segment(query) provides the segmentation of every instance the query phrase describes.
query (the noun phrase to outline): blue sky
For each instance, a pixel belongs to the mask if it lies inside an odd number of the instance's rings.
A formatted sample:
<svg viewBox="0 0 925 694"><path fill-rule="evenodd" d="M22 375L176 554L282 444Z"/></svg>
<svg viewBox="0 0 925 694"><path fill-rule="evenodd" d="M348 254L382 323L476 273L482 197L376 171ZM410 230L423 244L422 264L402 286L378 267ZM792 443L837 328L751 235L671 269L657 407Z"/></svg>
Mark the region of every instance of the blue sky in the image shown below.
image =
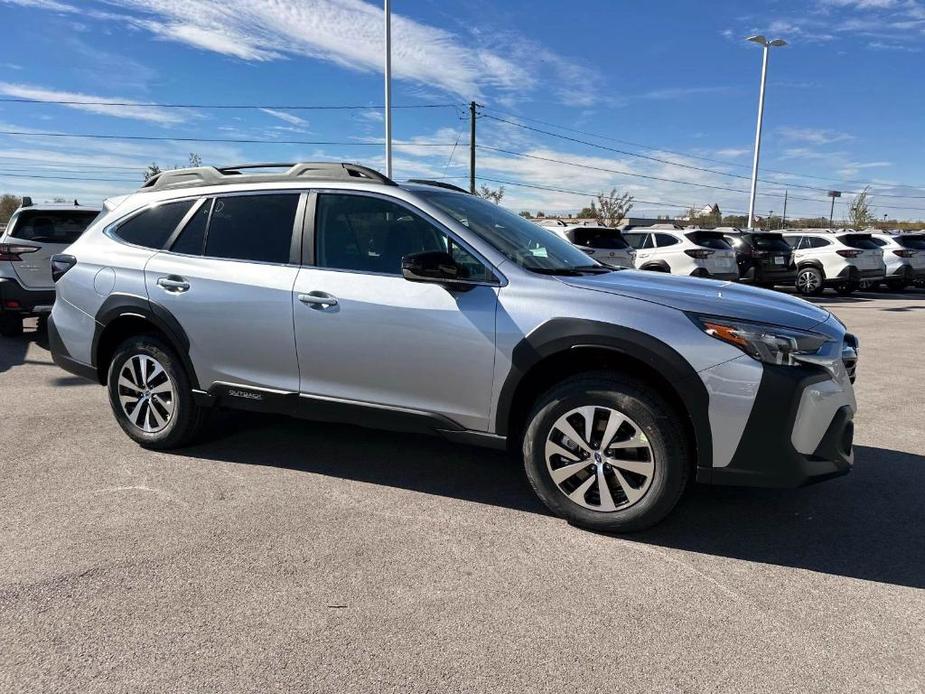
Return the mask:
<svg viewBox="0 0 925 694"><path fill-rule="evenodd" d="M788 215L828 214L827 188L855 191L870 183L877 215L925 219L925 89L925 2L918 0L819 0L754 2L494 1L393 0L394 104L437 107L395 110L395 178L445 176L462 183L467 170L468 125L463 105L473 98L486 106L479 124L479 173L493 187L506 180L506 206L563 213L587 205L587 193L616 187L637 197L636 212L675 214L688 206L717 202L728 212L746 210L761 50L743 37L759 32L791 43L771 54L757 213L781 212L783 190L789 190ZM382 4L351 0L0 0L0 23L6 30L0 53L0 99L31 99L44 103L0 103L0 131L26 134L0 134L0 191L95 201L136 188L147 162L181 166L193 150L209 164L330 159L382 165L382 115L376 108L347 111L289 110L273 106L382 104ZM49 138L43 132L348 144L289 144ZM154 108L131 103L251 104L265 109ZM51 101L106 101L129 105L56 104Z"/></svg>

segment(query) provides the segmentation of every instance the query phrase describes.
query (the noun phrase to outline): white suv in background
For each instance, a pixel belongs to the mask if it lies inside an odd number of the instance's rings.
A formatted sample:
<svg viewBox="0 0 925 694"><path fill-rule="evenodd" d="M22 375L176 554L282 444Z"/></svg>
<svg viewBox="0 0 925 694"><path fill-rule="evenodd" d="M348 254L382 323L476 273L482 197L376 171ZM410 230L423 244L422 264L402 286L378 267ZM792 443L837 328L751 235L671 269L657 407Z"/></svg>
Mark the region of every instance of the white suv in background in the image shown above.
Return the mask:
<svg viewBox="0 0 925 694"><path fill-rule="evenodd" d="M847 295L858 289L862 282L877 284L885 278L886 268L880 246L873 241L870 234L846 229L835 231L820 229L786 231L784 237L794 250L794 262L797 267L796 290L803 295L820 295L825 287L833 287L840 295Z"/></svg>
<svg viewBox="0 0 925 694"><path fill-rule="evenodd" d="M589 256L610 267L634 269L636 253L618 229L596 226L575 225L561 226L555 226L549 225L549 229L561 237L579 248Z"/></svg>
<svg viewBox="0 0 925 694"><path fill-rule="evenodd" d="M925 234L872 231L871 236L872 241L881 247L886 268L886 275L885 282L889 289L896 291L901 291L912 284L922 284L925 280Z"/></svg>
<svg viewBox="0 0 925 694"><path fill-rule="evenodd" d="M35 205L29 197L25 197L20 208L13 213L4 231L0 233L0 336L12 337L23 333L23 318L49 315L55 300L55 291L50 264L52 256L62 252L81 235L86 228L100 213L100 207L79 206L76 202L70 205L52 204Z"/></svg>
<svg viewBox="0 0 925 694"><path fill-rule="evenodd" d="M738 281L739 275L735 252L720 232L698 229L686 229L673 225L665 224L623 232L623 236L636 251L636 268L638 269L730 281Z"/></svg>

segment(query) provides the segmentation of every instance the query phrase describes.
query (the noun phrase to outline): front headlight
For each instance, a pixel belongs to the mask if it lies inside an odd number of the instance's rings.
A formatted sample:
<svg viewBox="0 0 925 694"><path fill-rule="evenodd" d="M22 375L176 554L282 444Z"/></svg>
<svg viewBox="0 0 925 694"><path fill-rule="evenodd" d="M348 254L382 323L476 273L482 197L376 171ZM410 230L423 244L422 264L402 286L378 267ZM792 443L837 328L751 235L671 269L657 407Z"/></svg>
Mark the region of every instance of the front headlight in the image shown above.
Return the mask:
<svg viewBox="0 0 925 694"><path fill-rule="evenodd" d="M693 321L710 336L734 346L757 360L772 364L792 366L799 364L801 356L816 355L827 341L825 336L815 333L783 327L724 318L705 316L692 316Z"/></svg>

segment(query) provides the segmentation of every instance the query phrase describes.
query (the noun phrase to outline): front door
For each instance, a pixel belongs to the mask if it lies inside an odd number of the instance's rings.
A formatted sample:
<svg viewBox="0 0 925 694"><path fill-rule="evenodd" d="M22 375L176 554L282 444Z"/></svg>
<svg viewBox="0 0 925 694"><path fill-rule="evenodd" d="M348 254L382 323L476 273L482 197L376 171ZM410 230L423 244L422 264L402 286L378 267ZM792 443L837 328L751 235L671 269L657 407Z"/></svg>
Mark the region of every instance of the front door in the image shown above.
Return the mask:
<svg viewBox="0 0 925 694"><path fill-rule="evenodd" d="M296 339L301 375L301 393L441 415L469 429L487 431L495 351L495 314L497 306L497 281L486 266L442 228L402 203L383 196L340 193L319 194L315 208L314 263L300 270L293 293ZM400 275L401 257L424 250L450 251L476 283L465 291L455 291L437 284L409 282Z"/></svg>
<svg viewBox="0 0 925 694"><path fill-rule="evenodd" d="M298 271L297 254L292 250L300 199L298 192L222 196L202 203L168 249L152 256L144 270L148 298L174 316L190 339L189 354L201 387L207 389L217 382L293 392L298 392L299 378L293 330L292 291Z"/></svg>

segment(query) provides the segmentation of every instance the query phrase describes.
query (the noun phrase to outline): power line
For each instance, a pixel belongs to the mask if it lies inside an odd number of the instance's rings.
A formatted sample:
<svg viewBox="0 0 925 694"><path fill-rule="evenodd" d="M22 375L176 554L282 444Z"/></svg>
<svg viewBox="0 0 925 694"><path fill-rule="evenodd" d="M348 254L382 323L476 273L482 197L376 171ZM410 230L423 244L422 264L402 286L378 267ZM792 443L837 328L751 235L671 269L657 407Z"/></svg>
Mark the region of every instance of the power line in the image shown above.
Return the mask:
<svg viewBox="0 0 925 694"><path fill-rule="evenodd" d="M49 99L6 97L0 97L0 103L44 104L78 106L101 106L144 107L170 109L256 110L265 109L291 111L309 111L316 110L320 111L349 110L384 110L384 105L311 105L289 104L276 105L242 104L204 104L143 102L95 100L59 99ZM462 105L457 103L440 103L436 104L423 104L391 105L392 109L423 109L456 108Z"/></svg>
<svg viewBox="0 0 925 694"><path fill-rule="evenodd" d="M618 143L658 152L662 152L724 165L750 169L750 164L715 158L683 152L662 147L657 147L620 139L605 135L558 124L543 120L519 115L488 107L489 110L525 121L532 122L563 130ZM764 171L778 174L825 181L839 180L844 183L853 183L861 185L871 185L870 181L846 179L839 179L766 167L762 167ZM887 185L905 186L916 188L925 188L925 185L909 184L889 184ZM893 194L876 193L881 196L898 197L916 197ZM781 186L786 183L776 182Z"/></svg>
<svg viewBox="0 0 925 694"><path fill-rule="evenodd" d="M331 141L317 140L286 140L247 138L203 138L183 136L112 135L106 134L43 132L36 132L12 130L0 130L0 135L10 135L36 137L115 140L193 142L247 144L349 146L382 147L382 142ZM411 142L393 143L394 147L453 147L455 143Z"/></svg>

